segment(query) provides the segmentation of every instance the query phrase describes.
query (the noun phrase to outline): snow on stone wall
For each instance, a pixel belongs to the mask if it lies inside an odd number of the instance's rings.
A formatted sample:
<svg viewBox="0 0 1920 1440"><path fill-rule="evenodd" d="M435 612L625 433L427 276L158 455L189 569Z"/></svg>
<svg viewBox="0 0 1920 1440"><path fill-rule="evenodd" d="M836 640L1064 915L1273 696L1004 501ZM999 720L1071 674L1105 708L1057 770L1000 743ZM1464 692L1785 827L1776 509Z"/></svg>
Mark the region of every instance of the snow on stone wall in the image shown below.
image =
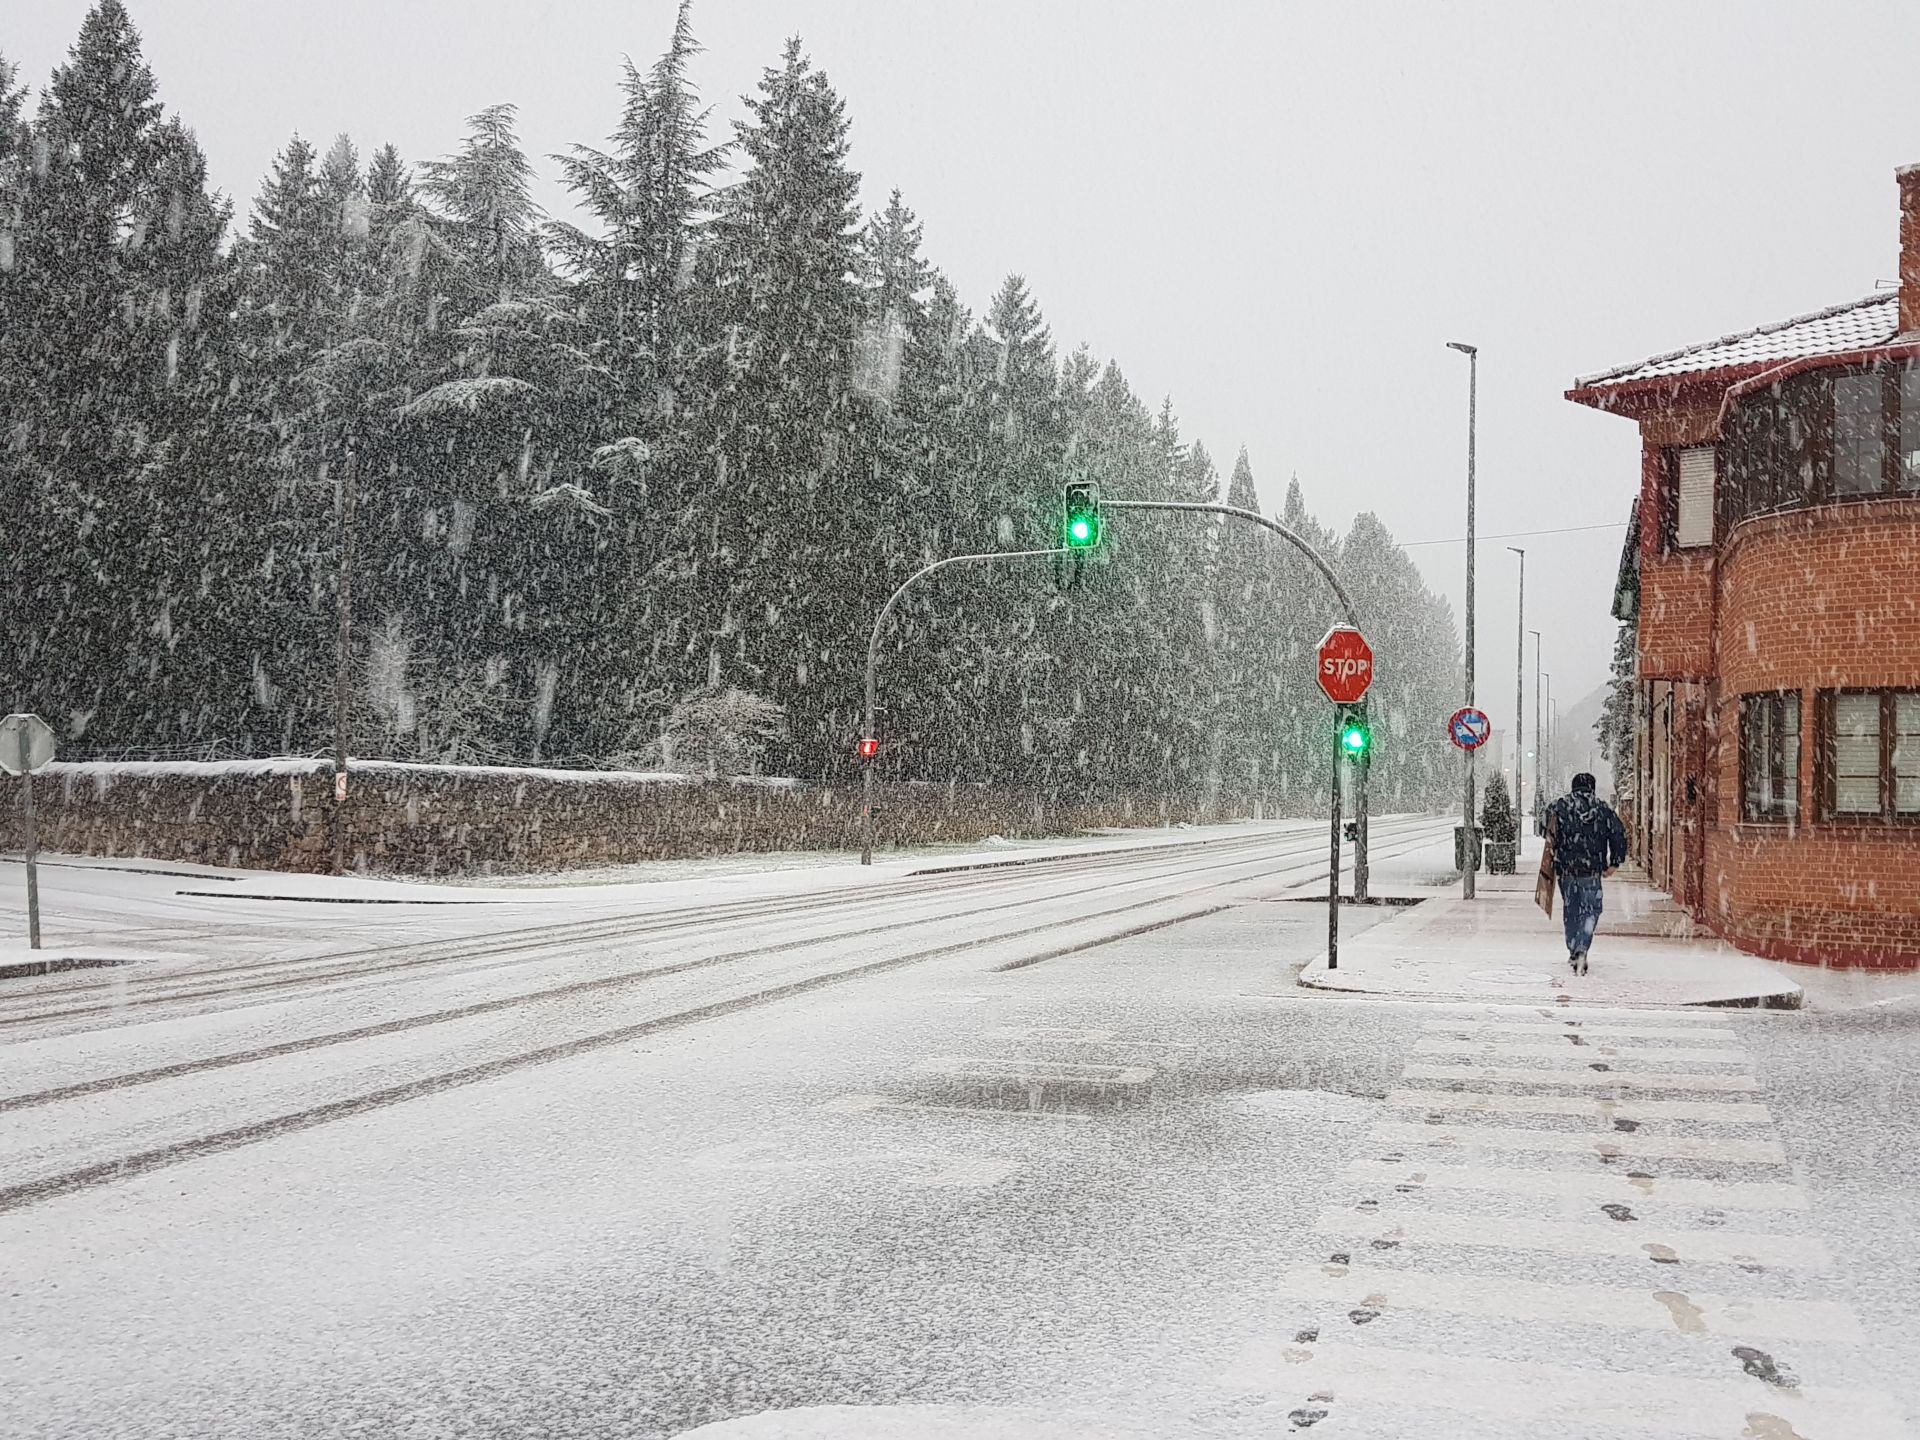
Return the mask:
<svg viewBox="0 0 1920 1440"><path fill-rule="evenodd" d="M533 870L778 850L845 850L859 844L860 795L857 786L829 787L782 779L703 780L673 774L352 762L348 803L336 811L330 761L278 757L265 760L53 763L34 779L40 844L47 852L187 861L245 868L322 872L331 868L335 820L347 825L349 863L360 869L416 874ZM1092 827L1197 819L1185 809L1123 798L1045 806L1029 795L982 787L882 784L875 799L876 837L880 844L974 842L995 834L1024 837L1075 833ZM0 776L0 850L21 848L18 779Z"/></svg>

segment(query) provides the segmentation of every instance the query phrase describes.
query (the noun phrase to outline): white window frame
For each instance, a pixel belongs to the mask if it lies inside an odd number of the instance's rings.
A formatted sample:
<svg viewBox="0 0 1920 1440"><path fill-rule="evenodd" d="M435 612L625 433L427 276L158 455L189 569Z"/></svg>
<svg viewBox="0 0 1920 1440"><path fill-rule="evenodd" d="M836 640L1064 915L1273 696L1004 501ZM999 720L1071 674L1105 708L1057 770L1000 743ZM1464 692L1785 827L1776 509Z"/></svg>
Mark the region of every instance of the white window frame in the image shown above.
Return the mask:
<svg viewBox="0 0 1920 1440"><path fill-rule="evenodd" d="M1717 476L1717 456L1715 446L1683 447L1677 451L1675 471L1674 549L1691 549L1711 546L1714 538L1714 507Z"/></svg>

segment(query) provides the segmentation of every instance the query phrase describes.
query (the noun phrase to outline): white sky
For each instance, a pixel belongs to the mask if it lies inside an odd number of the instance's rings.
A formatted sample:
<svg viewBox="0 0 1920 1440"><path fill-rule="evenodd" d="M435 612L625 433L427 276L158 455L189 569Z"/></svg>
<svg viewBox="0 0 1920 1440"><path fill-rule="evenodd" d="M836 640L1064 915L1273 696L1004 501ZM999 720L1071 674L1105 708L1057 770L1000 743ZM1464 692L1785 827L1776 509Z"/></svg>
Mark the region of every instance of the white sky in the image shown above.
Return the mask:
<svg viewBox="0 0 1920 1440"><path fill-rule="evenodd" d="M1513 542L1529 546L1528 608L1564 711L1604 679L1614 626L1606 614L1621 532L1616 528L1507 541L1492 534L1621 522L1639 478L1636 429L1561 398L1577 374L1867 294L1896 271L1895 166L1920 159L1911 65L1920 48L1920 7L1910 3L1298 4L1193 0L699 0L697 81L723 122L795 32L847 101L869 209L897 185L925 222L928 251L978 311L1005 272L1025 273L1063 351L1083 340L1119 365L1150 405L1171 392L1188 438L1202 438L1225 470L1244 442L1270 507L1296 471L1318 516L1339 527L1371 508L1404 543L1464 534L1465 359L1443 347L1456 338L1481 347L1479 698L1501 727L1510 721L1515 646ZM198 131L216 183L246 205L275 152L296 129L322 146L345 128L365 152L391 139L410 161L447 152L467 115L502 99L520 105L523 143L535 157L604 138L616 118L619 55L647 64L667 42L673 0L128 0L167 105ZM0 11L0 48L37 88L77 34L88 0L13 0ZM1429 581L1463 604L1463 545L1414 548ZM568 203L544 159L541 198L558 212Z"/></svg>

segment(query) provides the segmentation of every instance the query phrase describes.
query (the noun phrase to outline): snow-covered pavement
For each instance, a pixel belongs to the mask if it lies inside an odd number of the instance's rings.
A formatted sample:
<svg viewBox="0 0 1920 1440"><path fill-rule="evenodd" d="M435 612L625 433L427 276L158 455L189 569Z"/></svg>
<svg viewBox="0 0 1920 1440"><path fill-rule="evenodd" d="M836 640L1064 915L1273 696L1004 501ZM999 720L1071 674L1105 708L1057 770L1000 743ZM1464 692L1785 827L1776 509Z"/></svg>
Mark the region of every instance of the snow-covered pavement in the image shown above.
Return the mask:
<svg viewBox="0 0 1920 1440"><path fill-rule="evenodd" d="M8 1280L0 1432L29 1436L396 1435L814 1437L1319 1437L1876 1437L1912 1435L1920 1394L1902 1332L1917 1318L1916 1127L1907 1105L1919 1017L1907 1006L1785 1013L1403 1002L1301 991L1293 978L1324 940L1324 912L1283 898L1314 887L1313 828L1232 845L895 881L899 896L803 893L689 914L573 918L577 937L520 953L528 937L467 934L410 946L404 967L361 957L93 974L85 984L129 986L116 1010L70 975L8 987L0 1006L1 1149L12 1197L0 1220ZM1433 824L1408 826L1408 877L1426 863ZM1359 936L1381 911L1342 917Z"/></svg>

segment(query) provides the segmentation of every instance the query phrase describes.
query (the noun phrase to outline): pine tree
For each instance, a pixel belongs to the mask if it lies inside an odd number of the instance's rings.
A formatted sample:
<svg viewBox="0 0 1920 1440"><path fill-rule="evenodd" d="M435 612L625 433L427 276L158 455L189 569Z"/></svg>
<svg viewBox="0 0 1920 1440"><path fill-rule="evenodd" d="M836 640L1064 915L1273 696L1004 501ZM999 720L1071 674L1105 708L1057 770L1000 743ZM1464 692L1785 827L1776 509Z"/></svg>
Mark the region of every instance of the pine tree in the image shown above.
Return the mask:
<svg viewBox="0 0 1920 1440"><path fill-rule="evenodd" d="M220 251L226 203L206 189L205 164L190 132L164 116L137 36L119 0L99 0L41 98L27 147L36 162L13 171L6 325L0 325L0 399L12 442L0 457L0 500L9 516L0 600L22 621L10 630L4 673L17 678L19 706L38 710L86 744L180 743L222 734L243 710L244 678L233 675L221 626L231 605L245 615L246 557L231 547L251 532L242 508L233 527L212 528L205 506L223 493L232 475L220 376L229 268Z"/></svg>
<svg viewBox="0 0 1920 1440"><path fill-rule="evenodd" d="M833 579L866 542L859 515L846 501L841 450L853 418L847 402L851 356L862 304L856 283L858 176L846 167L848 122L840 99L803 53L797 36L746 103L748 119L736 123L736 148L748 168L722 199L709 275L712 324L705 423L710 467L694 503L703 551L694 605L708 628L709 673L786 706L792 725L791 757L815 772L844 761L854 726L862 605Z"/></svg>
<svg viewBox="0 0 1920 1440"><path fill-rule="evenodd" d="M1631 774L1634 766L1634 699L1637 671L1637 633L1635 623L1630 621L1621 625L1616 635L1607 692L1601 713L1594 723L1600 751L1613 771L1617 790L1620 776Z"/></svg>
<svg viewBox="0 0 1920 1440"><path fill-rule="evenodd" d="M686 305L702 227L712 196L712 178L724 164L729 147L706 143L708 109L701 106L686 69L701 49L691 32L691 0L681 0L669 48L644 75L629 61L624 65L622 117L605 151L578 145L559 159L567 186L599 224L598 235L559 221L547 227L562 267L576 282L579 302L611 344L619 379L643 396L646 406L668 420L684 360Z"/></svg>

